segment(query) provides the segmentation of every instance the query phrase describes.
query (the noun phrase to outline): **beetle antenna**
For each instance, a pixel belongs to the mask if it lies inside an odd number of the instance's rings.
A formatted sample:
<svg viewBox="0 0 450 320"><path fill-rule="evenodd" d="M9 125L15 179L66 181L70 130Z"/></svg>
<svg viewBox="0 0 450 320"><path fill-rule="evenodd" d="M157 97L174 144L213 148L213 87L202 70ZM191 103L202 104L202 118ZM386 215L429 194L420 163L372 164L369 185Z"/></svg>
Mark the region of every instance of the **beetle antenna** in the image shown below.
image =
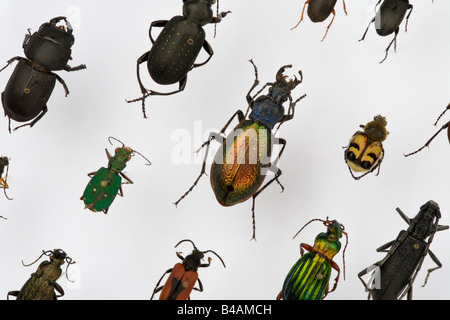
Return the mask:
<svg viewBox="0 0 450 320"><path fill-rule="evenodd" d="M434 124L436 126L441 117L450 109L450 102L449 105L447 107L438 118Z"/></svg>
<svg viewBox="0 0 450 320"><path fill-rule="evenodd" d="M327 218L327 221L325 221L321 219L313 219L311 220L307 223L297 232L293 238L294 239L307 225L314 221L320 221L324 223L325 225L328 220Z"/></svg>
<svg viewBox="0 0 450 320"><path fill-rule="evenodd" d="M146 160L146 161L149 163L145 165L151 165L150 159L149 161L145 156L142 155L142 154L135 150L133 150L133 153L136 153Z"/></svg>
<svg viewBox="0 0 450 320"><path fill-rule="evenodd" d="M107 138L109 139L108 140L111 145L113 145L111 141L111 139L113 139L122 144L122 148L123 146L124 148L125 144L116 138L115 138L111 136Z"/></svg>
<svg viewBox="0 0 450 320"><path fill-rule="evenodd" d="M5 179L4 181L6 185L4 187L3 185L4 193L5 197L9 200L13 200L13 198L9 198L7 194L6 193L6 188L8 188L7 181L8 174L9 170L9 160L11 159L8 159L8 164L6 170Z"/></svg>
<svg viewBox="0 0 450 320"><path fill-rule="evenodd" d="M193 245L194 249L198 250L193 241L192 241L188 239L184 239L177 243L177 245L175 245L175 248L180 244L183 242L189 242Z"/></svg>
<svg viewBox="0 0 450 320"><path fill-rule="evenodd" d="M443 130L447 128L448 128L450 122L445 124L426 142L424 146L423 146L417 150L408 154L403 155L406 157L410 156L419 152L426 147L429 147L429 145L436 136Z"/></svg>
<svg viewBox="0 0 450 320"><path fill-rule="evenodd" d="M24 264L22 259L22 262L23 266L28 267L26 266L30 266L37 262L44 254L48 256L52 255L53 251L51 250L44 251L43 249L43 253L33 262L29 264Z"/></svg>
<svg viewBox="0 0 450 320"><path fill-rule="evenodd" d="M205 253L203 254L210 252L217 256L220 260L225 268L226 268L225 264L221 257L216 253L212 250L207 250L202 252Z"/></svg>

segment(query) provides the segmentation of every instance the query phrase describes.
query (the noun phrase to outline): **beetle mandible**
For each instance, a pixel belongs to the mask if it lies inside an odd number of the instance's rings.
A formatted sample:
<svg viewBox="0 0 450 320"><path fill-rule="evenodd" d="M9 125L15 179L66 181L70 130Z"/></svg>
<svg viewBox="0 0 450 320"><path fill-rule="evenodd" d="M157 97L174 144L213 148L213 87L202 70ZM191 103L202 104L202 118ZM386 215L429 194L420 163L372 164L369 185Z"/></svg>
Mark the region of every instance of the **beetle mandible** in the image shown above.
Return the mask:
<svg viewBox="0 0 450 320"><path fill-rule="evenodd" d="M375 16L370 22L362 37L359 41L364 40L370 25L375 22L376 32L381 36L386 36L395 33L393 40L389 44L385 51L385 55L384 59L380 61L380 63L384 62L388 56L388 52L392 44L394 43L394 50L396 50L396 42L397 36L399 32L399 27L409 9L409 12L406 18L405 33L407 30L408 20L412 12L413 7L408 0L383 0L379 0L375 7L377 7L381 1L383 1L378 11Z"/></svg>
<svg viewBox="0 0 450 320"><path fill-rule="evenodd" d="M184 259L180 252L176 253L177 257L181 259L182 263L175 264L173 268L167 270L158 281L151 297L153 300L154 295L160 291L159 300L189 300L192 290L203 291L203 286L198 276L197 270L200 268L209 267L212 259L208 256L208 263L200 263L206 253L210 252L217 256L225 267L226 267L224 262L220 256L212 250L200 251L191 240L186 239L180 241L175 247L184 242L189 242L193 245L194 249L191 254L187 255ZM163 286L159 286L166 273L170 275ZM199 288L193 287L198 280Z"/></svg>
<svg viewBox="0 0 450 320"><path fill-rule="evenodd" d="M308 8L307 13L312 22L317 23L322 22L328 18L330 14L333 14L333 17L329 25L327 26L325 34L321 41L323 41L327 35L329 29L334 20L335 16L335 10L334 8L336 4L337 0L307 0L304 4L300 20L295 26L291 28L291 30L295 29L302 21L306 5L308 4ZM343 8L346 15L347 15L345 0L343 0Z"/></svg>
<svg viewBox="0 0 450 320"><path fill-rule="evenodd" d="M28 126L32 127L44 116L47 111L47 103L54 88L57 79L63 86L67 97L69 90L63 79L52 71L64 70L69 72L87 68L84 64L74 67L70 67L67 63L71 56L71 48L74 43L73 29L65 17L57 17L50 20L50 22L42 24L38 31L32 34L28 31L23 42L23 47L26 58L16 56L7 61L7 65L0 70L0 72L13 62L19 61L11 76L2 95L2 102L5 114L9 119L8 129L11 133L11 119L20 122L32 121L26 124L16 127L14 130L24 126ZM66 25L59 26L57 25L61 20L65 21Z"/></svg>
<svg viewBox="0 0 450 320"><path fill-rule="evenodd" d="M91 179L86 187L84 192L80 200L83 200L85 205L85 210L87 208L94 212L103 211L106 215L117 194L123 197L122 184L122 176L127 182L128 185L134 183L122 172L126 166L126 164L134 154L138 154L144 158L148 163L147 165L151 165L150 161L140 153L126 146L120 141L113 137L109 137L108 140L112 145L111 140L112 138L122 144L122 147L115 148L115 155L111 156L107 149L105 149L108 160L108 168L102 167L98 171L87 174Z"/></svg>
<svg viewBox="0 0 450 320"><path fill-rule="evenodd" d="M344 226L335 220L331 221L327 218L325 221L320 219L313 219L303 226L297 233L294 238L310 223L314 221L321 221L327 228L326 233L321 233L316 236L313 247L304 243L300 243L300 249L301 257L290 270L286 277L281 292L277 295L277 300L321 300L336 289L339 280L340 268L332 259L340 250L341 244L339 240L343 233L346 237L346 243L343 252L344 280L345 278L345 252L348 242L348 235L344 230ZM333 288L329 291L329 280L331 276L331 269L338 271ZM305 249L310 252L304 254Z"/></svg>
<svg viewBox="0 0 450 320"><path fill-rule="evenodd" d="M66 272L66 280L73 281L68 278L67 272L69 265L76 263L61 249L55 249L44 251L33 263L26 265L22 263L25 266L29 266L35 263L44 255L49 256L49 261L43 261L39 266L36 272L32 274L29 280L24 285L20 291L9 291L7 297L9 301L9 296L13 296L17 297L17 300L55 300L64 295L64 289L56 282L62 273L61 266L62 264L67 263ZM60 294L56 295L55 289Z"/></svg>
<svg viewBox="0 0 450 320"><path fill-rule="evenodd" d="M276 166L286 146L286 140L279 138L275 138L271 130L278 122L278 128L286 121L293 119L296 104L307 95L303 95L294 102L290 92L303 80L302 72L298 71L301 78L287 81L283 74L286 68L293 67L289 64L280 68L276 75L276 83L266 83L252 98L251 93L259 83L256 65L250 60L254 68L255 74L255 80L246 97L248 104L247 112L245 116L241 110L236 111L219 133L211 133L208 141L204 142L200 149L206 146L205 154L200 174L188 191L174 204L176 205L191 192L205 172L210 143L213 139L220 142L221 146L217 152L211 166L210 181L212 188L219 203L224 206L231 206L245 201L251 197L253 198L252 212L253 230L252 239L256 239L255 234L255 198L275 180L284 189L278 179L283 172ZM224 138L224 132L237 115L239 123L228 136ZM273 144L282 145L281 149L275 161L271 163L271 159ZM267 171L271 171L275 173L274 177L262 186ZM270 87L267 95L256 96L263 91L266 87ZM283 105L289 99L289 108L286 115ZM251 114L246 118L251 108Z"/></svg>
<svg viewBox="0 0 450 320"><path fill-rule="evenodd" d="M210 60L213 55L213 49L206 40L205 32L202 26L211 23L219 23L229 12L218 13L218 3L217 6L217 17L213 17L213 13L211 7L217 1L213 0L183 0L183 15L174 17L170 20L163 20L153 21L150 26L149 32L149 36L152 43L152 48L141 56L137 61L137 79L143 96L126 102L133 102L142 101L142 110L144 118L147 118L145 107L145 99L152 95L171 95L183 91L186 85L188 72L197 67L204 65ZM145 88L141 80L139 66L146 61L148 71L152 79L160 85L179 84L179 89L171 92L163 93L151 90ZM202 48L206 51L208 57L203 63L194 63ZM152 36L152 27L164 27L155 41Z"/></svg>
<svg viewBox="0 0 450 320"><path fill-rule="evenodd" d="M405 155L405 157L406 157L410 156L419 152L426 147L429 147L430 144L439 133L444 130L447 129L447 133L449 142L450 142L450 131L449 127L450 121L446 123L426 142L424 146L415 151ZM450 102L447 107L438 118L435 123L434 125L436 126L440 119L445 113L446 111L450 109Z"/></svg>
<svg viewBox="0 0 450 320"><path fill-rule="evenodd" d="M378 248L376 252L388 252L385 258L360 272L358 276L365 288L369 293L369 299L380 300L387 300L402 299L406 294L408 300L412 299L412 286L426 256L428 254L437 266L428 270L423 287L427 282L431 272L442 267L442 264L429 248L436 232L448 229L450 226L438 225L441 214L438 204L431 200L420 207L419 213L412 219L408 218L399 208L396 209L402 218L409 226L407 230L402 230L396 239L389 242ZM372 277L366 282L361 278L368 273L372 273Z"/></svg>

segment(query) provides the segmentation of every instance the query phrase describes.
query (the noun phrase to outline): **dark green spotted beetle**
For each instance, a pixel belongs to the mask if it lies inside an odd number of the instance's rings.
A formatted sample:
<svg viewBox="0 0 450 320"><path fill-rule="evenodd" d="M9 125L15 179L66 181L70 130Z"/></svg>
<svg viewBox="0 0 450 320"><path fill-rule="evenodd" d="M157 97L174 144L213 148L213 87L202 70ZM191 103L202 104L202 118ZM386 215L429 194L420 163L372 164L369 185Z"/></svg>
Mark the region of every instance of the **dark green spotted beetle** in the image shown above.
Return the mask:
<svg viewBox="0 0 450 320"><path fill-rule="evenodd" d="M115 148L115 155L111 156L107 149L105 149L109 161L107 168L103 167L98 170L98 171L87 174L91 179L80 199L84 201L85 205L85 209L87 208L94 212L98 212L103 211L106 215L109 208L118 193L121 197L124 194L121 187L122 183L122 176L128 183L132 184L133 182L126 176L122 172L126 166L126 164L131 158L136 153L142 156L149 163L146 165L151 165L150 161L138 152L126 146L119 140L113 137L109 137L108 140L112 145L111 138L121 143L122 147Z"/></svg>
<svg viewBox="0 0 450 320"><path fill-rule="evenodd" d="M281 291L277 297L277 300L321 300L336 289L340 273L340 267L331 259L340 251L341 245L339 240L342 236L342 234L346 234L346 243L343 254L344 268L344 280L345 278L345 263L344 256L346 247L348 243L348 235L344 230L344 226L335 220L331 221L327 217L326 221L319 219L314 219L310 221L298 231L294 238L300 233L300 231L313 221L322 221L327 228L326 233L321 233L315 237L314 247L304 243L300 244L301 257L293 266L286 277ZM331 274L331 269L338 271L333 288L329 291L329 282ZM304 249L310 251L304 255Z"/></svg>

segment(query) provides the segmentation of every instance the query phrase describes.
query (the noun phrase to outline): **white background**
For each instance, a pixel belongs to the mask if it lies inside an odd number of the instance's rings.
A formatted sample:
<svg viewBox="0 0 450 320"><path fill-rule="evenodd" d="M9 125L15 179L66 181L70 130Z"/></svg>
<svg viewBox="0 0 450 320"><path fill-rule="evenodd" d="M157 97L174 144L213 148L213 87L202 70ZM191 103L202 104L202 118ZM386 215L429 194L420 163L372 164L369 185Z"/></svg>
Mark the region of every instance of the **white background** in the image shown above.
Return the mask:
<svg viewBox="0 0 450 320"><path fill-rule="evenodd" d="M394 238L407 226L394 209L399 206L410 218L417 214L421 205L431 199L439 203L442 214L441 224L450 224L449 172L450 150L446 133L442 133L429 148L410 158L402 156L420 147L438 129L432 125L448 104L450 79L449 0L415 1L406 34L402 23L396 53L392 49L383 65L379 63L392 36L379 37L372 25L364 42L358 42L374 13L375 0L346 0L348 16L343 13L342 0L336 4L336 17L325 41L320 41L331 18L320 24L312 23L307 16L297 29L290 31L300 18L303 0L221 0L220 11L233 11L217 27L217 36L213 39L214 25L206 26L207 39L216 53L208 64L191 72L184 92L168 97L152 97L147 100L148 119L143 119L140 103L128 104L124 100L141 96L136 77L136 60L152 46L147 33L151 22L181 14L182 0L110 1L3 1L0 5L0 61L23 55L22 42L28 27L34 33L43 22L65 14L74 26L75 42L70 65L87 64L87 70L70 73L58 72L68 85L71 94L65 99L62 86L57 83L48 104L48 113L32 128L25 127L9 135L7 117L0 121L0 154L11 158L8 181L10 201L0 195L1 214L9 219L0 221L0 295L20 288L39 264L26 268L20 262L31 263L44 250L62 248L77 262L72 267L73 285L62 276L59 281L66 293L65 299L148 299L160 275L179 261L174 252L190 253L193 248L187 243L174 250L174 245L182 239L191 238L200 250L214 249L225 261L227 268L214 256L210 268L199 270L205 292L194 292L190 299L274 299L280 290L286 274L299 257L299 243L313 244L315 235L326 230L320 222L313 223L293 241L292 237L309 219L330 217L344 224L349 236L345 262L346 280L341 277L338 287L327 299L366 299L367 295L357 276L359 272L384 256L375 249ZM261 84L272 80L281 65L293 64L286 74L292 76L302 69L304 80L293 92L293 98L308 94L297 106L295 119L282 125L279 135L287 140L287 146L279 165L283 172L280 179L285 188L283 194L275 183L256 199L256 241L251 241L251 200L232 207L221 207L214 197L208 177L204 176L194 190L176 209L173 203L191 186L201 169L201 155L182 165L172 153L180 147L179 132L190 133L189 153L198 148L211 130L219 130L237 109L246 110L245 96L255 79L250 57L257 63ZM143 158L133 157L124 172L135 184L123 186L125 196L116 198L107 215L86 211L80 197L89 180L87 174L108 164L104 149L115 150L107 141L108 136L114 136L149 158L153 166L145 166ZM385 156L379 176L371 174L358 181L353 180L344 161L343 148L356 130L378 114L386 116L390 133L384 144ZM443 268L432 273L427 287L421 288L427 269L436 266L427 256L414 286L414 299L449 299L450 230L435 235L431 248L443 264ZM144 63L141 69L146 87L164 92L175 90L177 86L158 86L149 77ZM0 86L4 88L16 64L0 73ZM342 250L334 259L343 272ZM193 133L196 125L201 127L201 134ZM447 113L440 126L450 119ZM204 51L198 61L206 59Z"/></svg>

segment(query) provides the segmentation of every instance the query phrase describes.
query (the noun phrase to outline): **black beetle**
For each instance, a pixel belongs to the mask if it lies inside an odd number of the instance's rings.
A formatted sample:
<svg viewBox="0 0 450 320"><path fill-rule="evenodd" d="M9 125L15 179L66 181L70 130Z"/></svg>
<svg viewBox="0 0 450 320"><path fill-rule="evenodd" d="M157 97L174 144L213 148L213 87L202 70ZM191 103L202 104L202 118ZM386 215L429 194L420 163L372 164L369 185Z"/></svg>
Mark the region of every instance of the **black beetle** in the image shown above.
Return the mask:
<svg viewBox="0 0 450 320"><path fill-rule="evenodd" d="M70 93L63 79L53 72L58 70L73 71L81 70L87 67L83 64L73 68L66 64L71 57L71 48L74 43L73 29L65 17L56 17L46 23L42 24L37 32L31 34L29 29L22 44L26 58L17 56L8 60L7 65L0 70L0 72L17 59L18 63L7 84L2 96L2 102L5 113L9 118L9 130L11 133L11 119L20 122L33 121L15 128L15 130L21 127L29 125L31 127L42 118L47 111L46 104L54 88L57 79L63 86L66 96ZM61 20L65 20L66 26L56 26Z"/></svg>
<svg viewBox="0 0 450 320"><path fill-rule="evenodd" d="M441 214L438 204L431 200L420 207L419 213L412 219L408 218L398 207L396 210L409 226L407 230L402 230L396 239L389 242L377 249L377 252L387 252L386 257L382 260L367 268L360 272L358 276L371 297L375 300L387 300L402 299L407 293L407 300L412 299L412 287L416 277L422 265L425 256L429 254L432 260L436 263L437 267L429 269L423 286L427 283L428 278L431 272L442 267L442 265L438 259L429 249L435 233L438 231L449 229L449 226L438 225ZM363 281L362 276L374 271L372 276L367 283Z"/></svg>
<svg viewBox="0 0 450 320"><path fill-rule="evenodd" d="M307 0L304 5L302 11L301 18L295 26L291 28L291 30L295 29L301 22L303 19L304 11L307 4L308 4L308 8L307 13L312 22L317 23L322 22L328 18L330 14L333 14L333 17L330 23L327 27L325 34L321 40L322 42L325 38L332 23L333 23L335 16L335 12L334 8L336 4L337 0ZM343 0L343 5L345 14L347 15L345 0Z"/></svg>
<svg viewBox="0 0 450 320"><path fill-rule="evenodd" d="M406 18L405 33L407 29L408 20L412 12L413 7L408 0L384 0L374 18L370 22L365 32L362 37L359 41L363 41L365 37L369 28L370 24L375 23L376 31L380 36L386 36L391 34L395 32L394 38L389 44L385 51L385 57L380 63L384 62L388 56L388 52L393 42L394 44L394 51L396 48L396 39L399 32L399 27L409 9L409 12ZM383 0L379 0L376 6L382 1Z"/></svg>
<svg viewBox="0 0 450 320"><path fill-rule="evenodd" d="M425 145L415 151L405 155L405 157L408 157L409 156L417 153L426 147L430 146L429 145L436 136L442 131L446 129L447 129L447 133L449 141L450 143L450 129L448 129L449 127L450 121L449 121L440 128L425 144ZM434 125L436 126L440 119L444 114L446 111L450 109L450 102L449 105L447 107L438 118L435 123Z"/></svg>
<svg viewBox="0 0 450 320"><path fill-rule="evenodd" d="M182 91L185 89L187 78L187 73L194 68L204 65L210 60L213 54L213 50L209 44L205 39L205 32L202 27L209 23L217 23L230 12L223 12L214 17L211 7L217 0L183 0L183 16L174 16L170 21L166 20L153 21L150 26L149 33L150 40L153 44L151 50L143 54L137 61L137 77L143 97L128 101L126 102L131 102L142 101L142 111L145 119L147 118L145 110L145 99L151 95L171 95ZM147 61L147 67L150 75L155 82L159 84L164 85L179 83L179 89L168 93L162 93L146 89L142 83L140 76L140 72L139 65ZM202 47L203 47L209 56L204 62L196 64L195 61ZM164 27L155 41L152 36L152 27Z"/></svg>
<svg viewBox="0 0 450 320"><path fill-rule="evenodd" d="M62 272L60 266L66 262L67 262L66 273L66 278L70 281L67 274L67 270L70 265L76 263L61 249L56 249L44 251L33 263L26 265L22 263L25 266L29 266L35 263L44 255L49 256L50 261L43 261L39 266L36 272L32 274L29 280L24 285L20 291L9 291L7 297L9 301L9 295L17 297L17 300L57 300L57 298L64 295L64 291L60 285L56 281L60 276ZM55 290L60 294L61 295L56 295Z"/></svg>

